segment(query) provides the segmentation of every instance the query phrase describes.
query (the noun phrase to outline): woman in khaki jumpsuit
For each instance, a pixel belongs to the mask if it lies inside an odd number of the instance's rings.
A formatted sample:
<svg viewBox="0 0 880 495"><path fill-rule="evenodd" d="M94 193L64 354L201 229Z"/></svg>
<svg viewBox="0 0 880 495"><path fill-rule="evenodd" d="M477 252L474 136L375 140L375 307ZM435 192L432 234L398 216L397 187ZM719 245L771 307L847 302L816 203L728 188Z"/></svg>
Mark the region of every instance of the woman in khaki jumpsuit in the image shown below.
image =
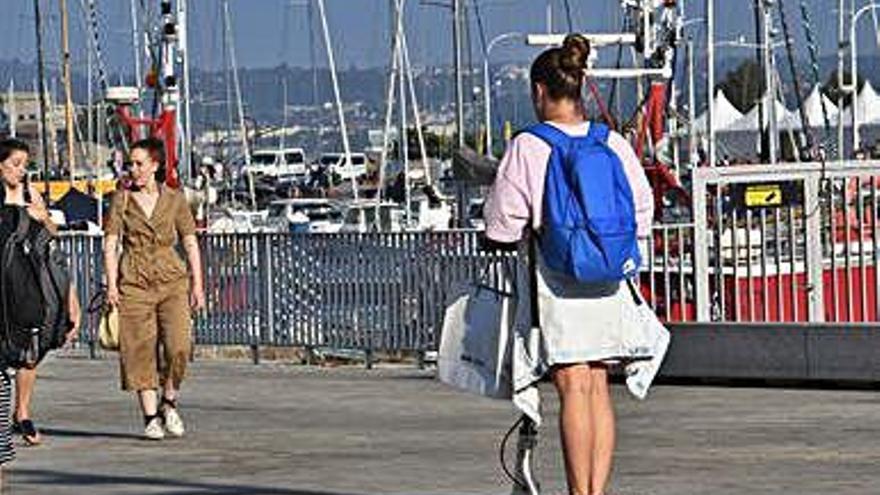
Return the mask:
<svg viewBox="0 0 880 495"><path fill-rule="evenodd" d="M191 310L198 311L204 307L201 262L193 218L183 194L159 183L164 172L164 146L161 141L151 139L134 143L131 153L131 190L122 190L114 196L105 230L104 252L108 286L107 291L108 302L119 308L121 377L123 389L137 392L145 421L145 438L159 441L167 434L178 437L184 435L184 425L177 409L177 393L185 374L191 348ZM182 242L189 264L189 273L174 248ZM157 391L161 386L163 390L160 404ZM121 235L122 256L117 255Z"/></svg>

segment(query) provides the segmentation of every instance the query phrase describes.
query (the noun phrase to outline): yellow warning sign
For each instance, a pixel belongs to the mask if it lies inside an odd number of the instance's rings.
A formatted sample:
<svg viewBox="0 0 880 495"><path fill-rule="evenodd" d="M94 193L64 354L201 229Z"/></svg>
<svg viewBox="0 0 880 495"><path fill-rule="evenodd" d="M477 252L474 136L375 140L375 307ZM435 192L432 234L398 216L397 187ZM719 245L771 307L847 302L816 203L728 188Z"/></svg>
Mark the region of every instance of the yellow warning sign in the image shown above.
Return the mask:
<svg viewBox="0 0 880 495"><path fill-rule="evenodd" d="M747 187L745 193L745 203L747 207L770 207L781 206L783 202L783 192L781 186L777 184L762 184L758 185L752 185Z"/></svg>

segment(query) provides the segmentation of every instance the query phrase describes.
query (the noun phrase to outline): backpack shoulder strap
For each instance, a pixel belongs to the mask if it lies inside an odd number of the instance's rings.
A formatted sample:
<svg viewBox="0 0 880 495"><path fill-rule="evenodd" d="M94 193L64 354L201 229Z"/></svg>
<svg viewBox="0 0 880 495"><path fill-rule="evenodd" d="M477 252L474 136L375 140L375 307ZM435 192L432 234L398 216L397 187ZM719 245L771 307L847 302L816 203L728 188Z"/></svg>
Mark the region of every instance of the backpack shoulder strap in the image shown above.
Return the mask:
<svg viewBox="0 0 880 495"><path fill-rule="evenodd" d="M531 134L539 138L553 148L560 148L564 150L569 148L572 138L562 131L554 126L546 123L541 122L533 125L522 131Z"/></svg>
<svg viewBox="0 0 880 495"><path fill-rule="evenodd" d="M124 217L127 211L128 205L130 198L130 193L127 189L123 189L122 192L122 215L124 219Z"/></svg>
<svg viewBox="0 0 880 495"><path fill-rule="evenodd" d="M608 140L610 133L610 128L606 124L595 122L591 122L589 126L587 137L600 143L607 145Z"/></svg>
<svg viewBox="0 0 880 495"><path fill-rule="evenodd" d="M25 208L17 208L16 221L15 237L18 239L23 239L27 236L30 226L31 221L30 216Z"/></svg>

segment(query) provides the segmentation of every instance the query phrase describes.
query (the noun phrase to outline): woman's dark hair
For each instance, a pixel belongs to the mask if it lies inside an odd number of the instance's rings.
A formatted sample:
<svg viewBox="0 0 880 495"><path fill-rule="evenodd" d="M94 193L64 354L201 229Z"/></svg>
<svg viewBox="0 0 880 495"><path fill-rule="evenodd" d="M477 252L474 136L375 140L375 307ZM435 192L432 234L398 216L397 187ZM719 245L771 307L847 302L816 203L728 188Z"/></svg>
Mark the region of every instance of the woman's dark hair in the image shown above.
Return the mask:
<svg viewBox="0 0 880 495"><path fill-rule="evenodd" d="M146 151L152 160L158 163L158 168L155 174L157 182L164 182L166 174L166 163L165 146L163 142L156 138L147 138L136 142L131 145L131 151L138 149Z"/></svg>
<svg viewBox="0 0 880 495"><path fill-rule="evenodd" d="M24 142L14 138L8 138L6 139L0 140L0 162L4 162L11 156L14 151L20 151L30 155L30 147Z"/></svg>
<svg viewBox="0 0 880 495"><path fill-rule="evenodd" d="M561 47L550 48L541 53L531 66L530 74L531 84L535 85L539 83L545 86L551 98L557 100L566 98L576 100L581 98L584 75L590 53L590 43L584 36L577 34L571 34L566 37Z"/></svg>

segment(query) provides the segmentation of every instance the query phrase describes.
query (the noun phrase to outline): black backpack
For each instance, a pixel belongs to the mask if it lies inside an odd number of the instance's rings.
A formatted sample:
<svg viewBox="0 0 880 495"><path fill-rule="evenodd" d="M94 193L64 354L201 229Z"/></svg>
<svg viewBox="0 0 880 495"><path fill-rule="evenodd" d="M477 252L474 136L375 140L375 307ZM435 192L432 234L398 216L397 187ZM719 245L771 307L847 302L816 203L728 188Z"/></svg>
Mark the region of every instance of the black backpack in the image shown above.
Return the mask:
<svg viewBox="0 0 880 495"><path fill-rule="evenodd" d="M66 258L57 248L54 237L42 224L31 219L25 208L14 206L3 206L0 216L0 256L0 315L2 319L0 327L0 364L15 368L34 367L45 357L48 352L63 345L66 334L71 327L68 302L70 285L70 276Z"/></svg>

